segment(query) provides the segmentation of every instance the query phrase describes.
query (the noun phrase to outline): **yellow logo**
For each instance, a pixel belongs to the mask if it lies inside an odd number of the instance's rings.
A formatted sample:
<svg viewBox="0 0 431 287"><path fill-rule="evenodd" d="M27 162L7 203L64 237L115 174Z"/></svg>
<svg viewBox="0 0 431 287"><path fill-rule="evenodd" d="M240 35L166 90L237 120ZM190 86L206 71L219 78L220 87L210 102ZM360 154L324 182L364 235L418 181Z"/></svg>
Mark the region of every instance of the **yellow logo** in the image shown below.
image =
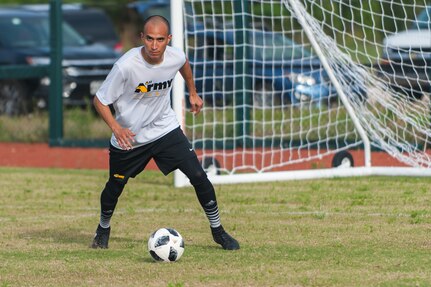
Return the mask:
<svg viewBox="0 0 431 287"><path fill-rule="evenodd" d="M141 83L136 87L135 92L136 93L146 93L148 91L146 86L142 83Z"/></svg>
<svg viewBox="0 0 431 287"><path fill-rule="evenodd" d="M112 175L116 178L124 179L126 177L124 175L116 174Z"/></svg>

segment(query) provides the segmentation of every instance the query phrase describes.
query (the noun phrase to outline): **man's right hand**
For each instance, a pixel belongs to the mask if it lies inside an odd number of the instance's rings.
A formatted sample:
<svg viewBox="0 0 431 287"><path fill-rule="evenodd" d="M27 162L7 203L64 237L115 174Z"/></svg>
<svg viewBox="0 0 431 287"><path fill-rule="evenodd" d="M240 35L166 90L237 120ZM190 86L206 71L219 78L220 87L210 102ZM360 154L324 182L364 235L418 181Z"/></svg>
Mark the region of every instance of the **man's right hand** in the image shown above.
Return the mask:
<svg viewBox="0 0 431 287"><path fill-rule="evenodd" d="M135 138L134 137L136 136L133 132L126 128L118 127L112 130L115 136L120 147L125 150L129 150L133 148L133 143L135 142Z"/></svg>
<svg viewBox="0 0 431 287"><path fill-rule="evenodd" d="M133 144L135 135L133 132L126 128L121 127L119 123L115 119L112 114L109 106L103 105L95 95L93 102L96 109L99 114L109 127L112 131L119 145L122 149L129 150L133 148Z"/></svg>

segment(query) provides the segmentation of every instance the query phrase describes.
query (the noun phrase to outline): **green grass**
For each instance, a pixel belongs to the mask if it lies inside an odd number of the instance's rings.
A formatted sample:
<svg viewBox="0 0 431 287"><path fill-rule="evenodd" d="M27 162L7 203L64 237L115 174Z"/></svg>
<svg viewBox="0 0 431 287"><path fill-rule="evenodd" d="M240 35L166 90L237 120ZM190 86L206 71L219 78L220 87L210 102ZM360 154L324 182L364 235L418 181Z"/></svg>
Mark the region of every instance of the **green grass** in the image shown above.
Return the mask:
<svg viewBox="0 0 431 287"><path fill-rule="evenodd" d="M5 116L0 116L0 141L7 142L49 142L49 116L47 111L40 111L28 115L11 117ZM104 122L95 112L90 109L67 109L64 113L63 124L64 138L77 140L88 139L107 139L111 136L111 132Z"/></svg>
<svg viewBox="0 0 431 287"><path fill-rule="evenodd" d="M227 230L241 242L241 250L233 252L225 251L212 242L207 221L191 188L176 189L172 187L172 176L164 177L158 172L147 171L130 181L121 197L112 222L110 250L93 250L88 247L99 218L99 194L107 175L107 171L46 169L0 168L1 195L0 200L0 286L414 286L431 286L431 243L430 239L431 209L430 178L379 177L334 179L216 186L222 221ZM149 233L162 226L170 226L179 230L185 239L186 247L183 257L176 263L154 263L145 248Z"/></svg>

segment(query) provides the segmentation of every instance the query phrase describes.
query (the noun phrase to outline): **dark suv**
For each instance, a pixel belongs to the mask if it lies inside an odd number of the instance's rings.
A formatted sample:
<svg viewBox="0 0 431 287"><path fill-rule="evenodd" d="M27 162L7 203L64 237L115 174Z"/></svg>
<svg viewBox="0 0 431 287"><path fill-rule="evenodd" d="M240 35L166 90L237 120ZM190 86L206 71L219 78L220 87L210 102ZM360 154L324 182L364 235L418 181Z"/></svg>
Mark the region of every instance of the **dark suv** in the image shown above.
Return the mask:
<svg viewBox="0 0 431 287"><path fill-rule="evenodd" d="M90 100L108 74L118 55L113 49L101 44L90 44L75 30L64 21L62 26L63 36L63 101L65 105L85 106ZM0 8L0 59L0 66L17 65L34 65L49 64L50 60L49 13L45 11L33 11L22 8L10 8ZM50 80L47 76L42 78L16 79L0 79L0 114L14 115L28 112L35 106L42 108L46 107Z"/></svg>

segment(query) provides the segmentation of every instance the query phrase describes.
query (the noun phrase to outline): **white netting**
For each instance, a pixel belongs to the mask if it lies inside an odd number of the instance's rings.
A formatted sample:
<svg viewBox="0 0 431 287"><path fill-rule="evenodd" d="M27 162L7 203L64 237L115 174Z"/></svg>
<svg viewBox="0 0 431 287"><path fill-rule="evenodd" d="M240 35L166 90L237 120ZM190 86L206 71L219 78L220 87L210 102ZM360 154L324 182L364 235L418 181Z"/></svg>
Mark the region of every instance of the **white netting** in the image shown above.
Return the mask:
<svg viewBox="0 0 431 287"><path fill-rule="evenodd" d="M430 134L430 51L423 46L398 47L395 40L384 40L412 29L419 33L430 26L418 28L425 20L421 20L429 1L422 0L398 1L372 0L364 1L346 0L222 1L196 0L184 2L185 43L199 92L206 104L200 116L195 118L188 112L185 116L185 130L202 158L217 158L223 173L232 174L245 171L260 172L296 169L296 164L313 161L318 168L320 159L345 149L362 147L362 141L332 82L301 24L305 23L318 43L321 52L374 147L385 150L391 155L412 166L430 166L430 158L425 148Z"/></svg>
<svg viewBox="0 0 431 287"><path fill-rule="evenodd" d="M429 18L430 9L426 5L426 1L370 1L349 1L349 4L341 0L327 1L292 1L284 0L286 7L292 10L292 4L300 3L297 17L303 17L315 36L324 55L341 84L343 89L374 146L383 149L400 160L412 166L430 166L430 156L425 147L430 135L430 113L429 98L431 91L430 86L431 34ZM349 84L353 81L368 96L365 102L349 90ZM415 42L414 35L428 37L428 45L421 39ZM319 17L314 17L308 11L321 10ZM406 42L396 41L399 36L404 36ZM355 29L361 29L359 33L355 33ZM427 17L423 18L424 12Z"/></svg>

